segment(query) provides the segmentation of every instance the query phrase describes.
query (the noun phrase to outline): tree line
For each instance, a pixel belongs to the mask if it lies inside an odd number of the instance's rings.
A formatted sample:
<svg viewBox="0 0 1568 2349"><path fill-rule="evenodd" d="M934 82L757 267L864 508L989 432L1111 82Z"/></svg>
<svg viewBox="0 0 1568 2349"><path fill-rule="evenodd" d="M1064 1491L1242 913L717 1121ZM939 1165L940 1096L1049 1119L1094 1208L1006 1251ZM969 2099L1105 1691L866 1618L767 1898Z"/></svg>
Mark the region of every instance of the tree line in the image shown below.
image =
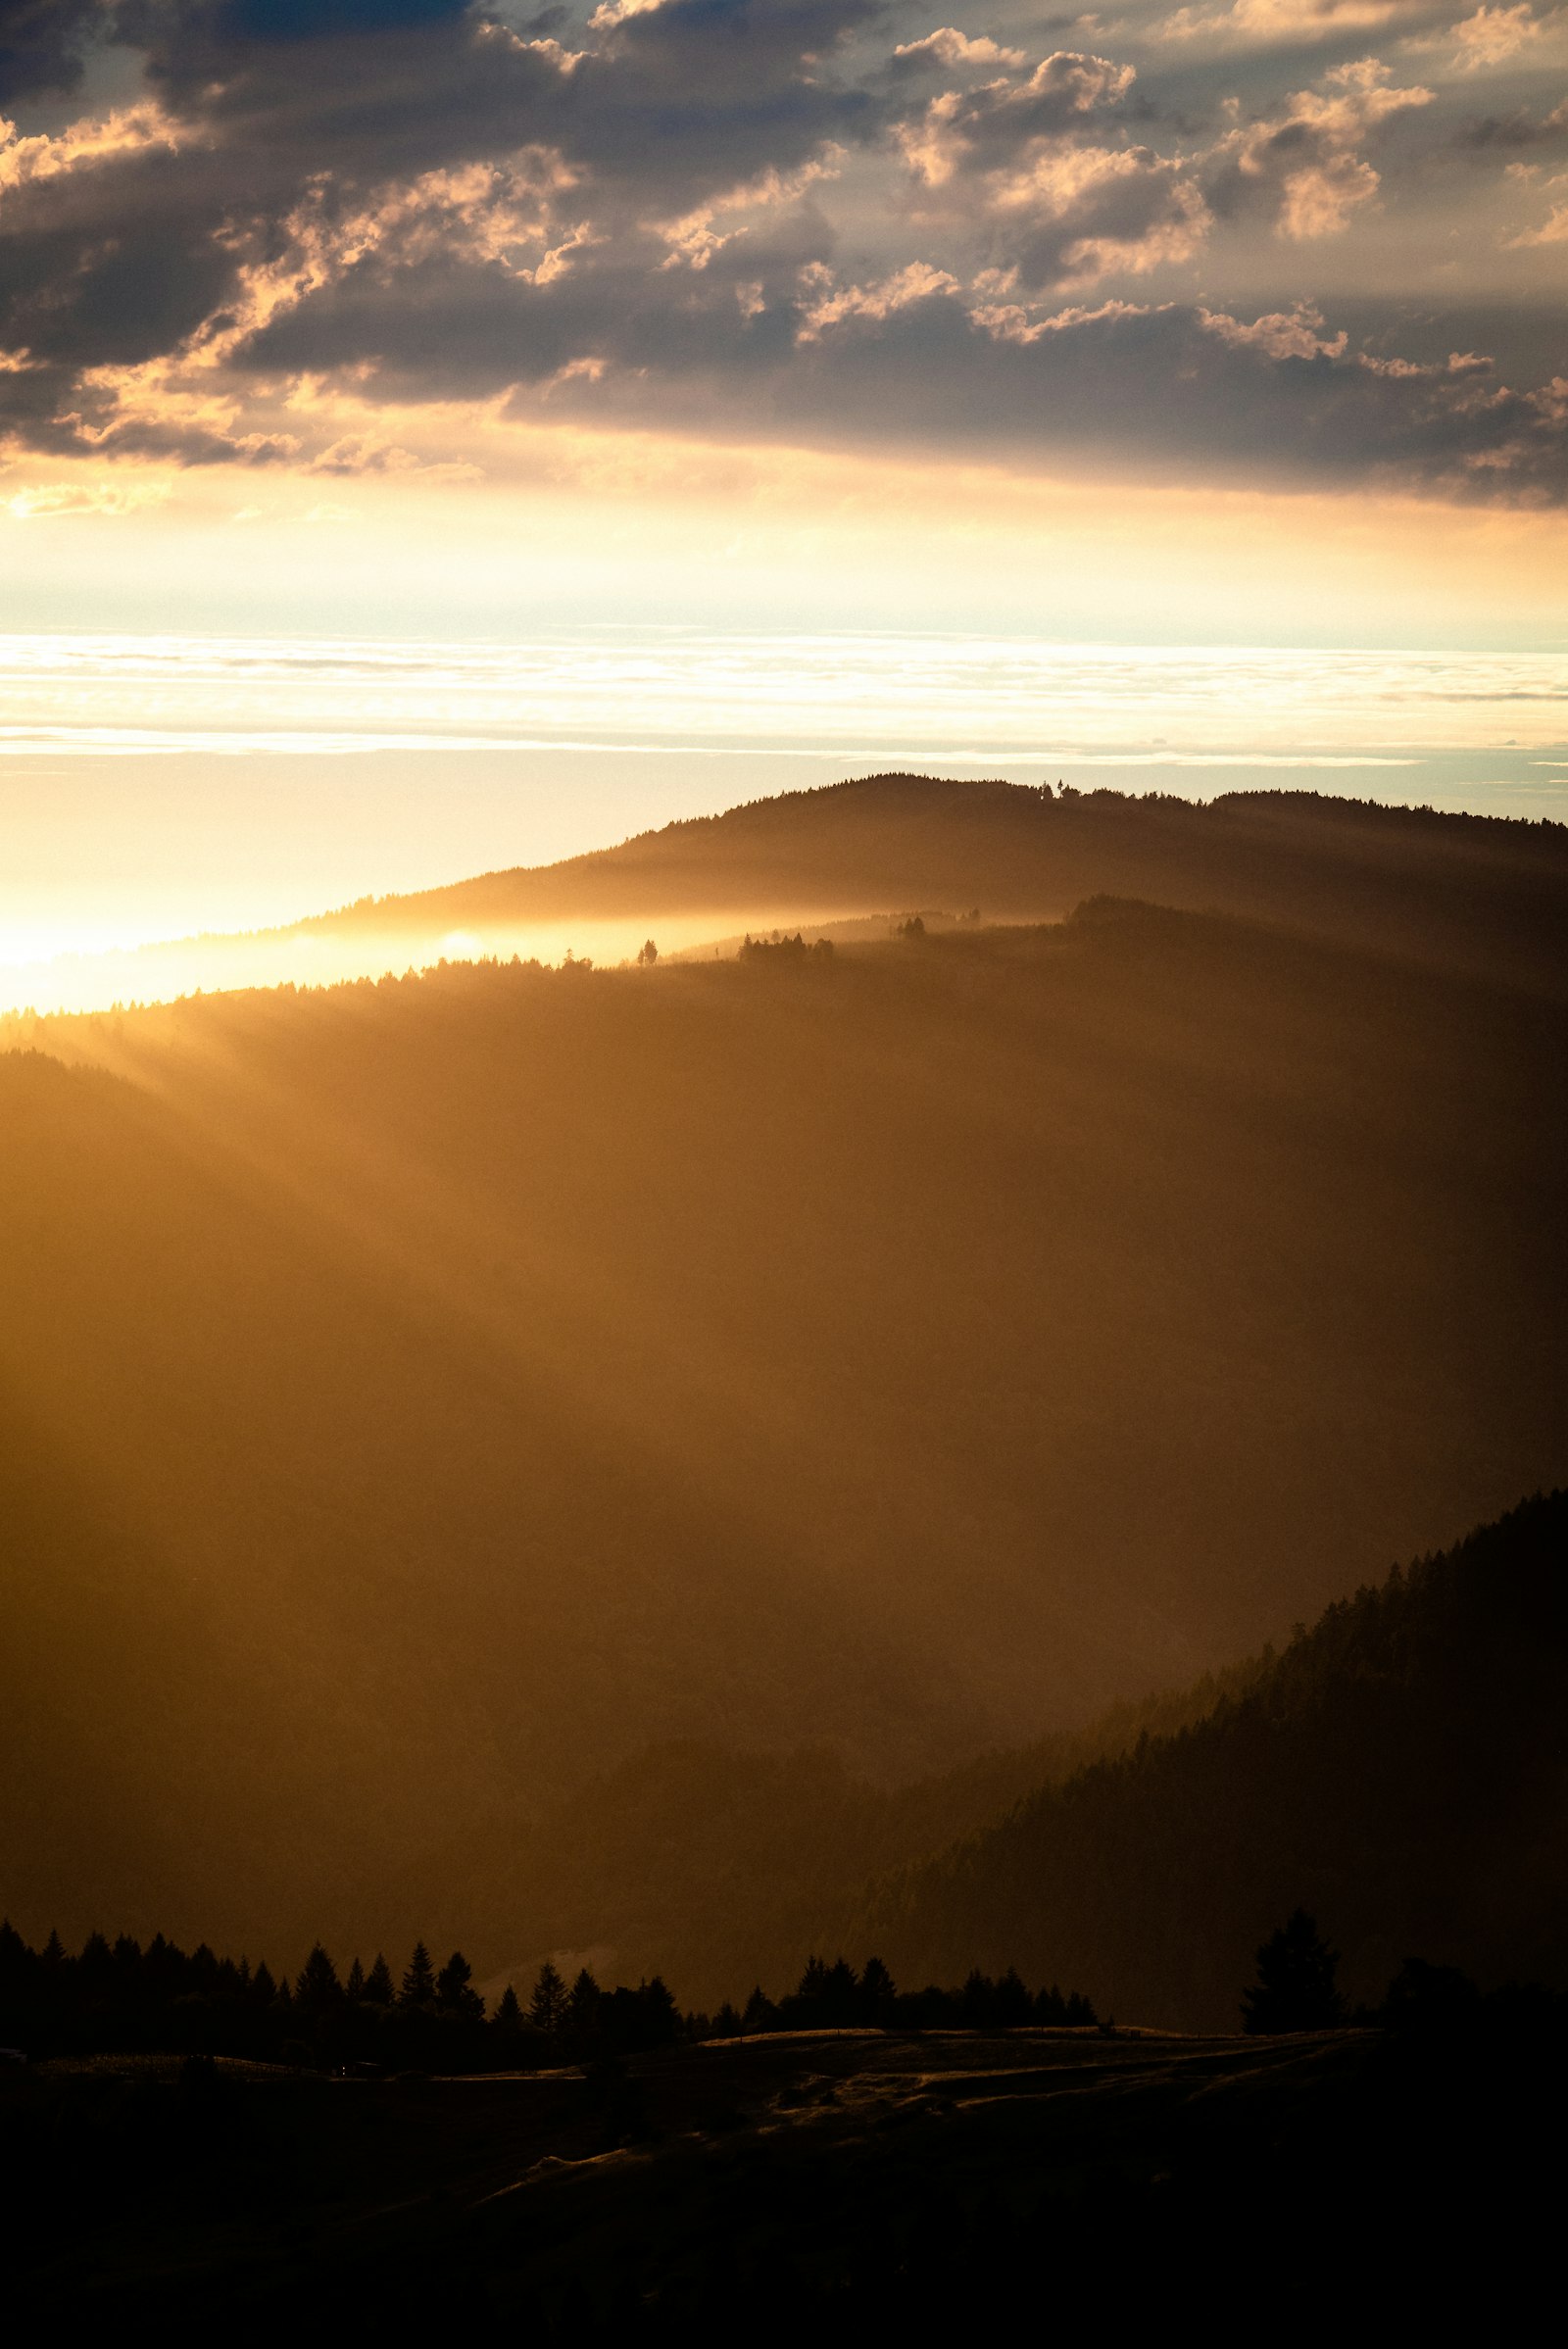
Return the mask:
<svg viewBox="0 0 1568 2349"><path fill-rule="evenodd" d="M809 1959L795 1990L775 2002L758 1985L741 2007L726 2001L715 2014L682 2010L661 1976L607 1989L583 1967L570 1982L547 1959L524 1998L510 1982L489 2008L461 1950L438 1966L421 1940L399 1978L380 1953L367 1969L358 1957L343 1974L318 1942L295 1976L216 1954L204 1943L189 1953L160 1933L147 1943L94 1933L74 1955L53 1934L36 1950L7 1922L0 1925L0 2051L10 2056L170 2051L314 2066L459 2071L533 2068L633 2054L681 2042L773 2031L864 2028L905 2030L1094 2027L1098 2018L1088 1997L1054 1986L1031 1992L1013 1969L995 1980L975 1970L958 1987L900 1991L886 1966L873 1956L858 1973L845 1960Z"/></svg>

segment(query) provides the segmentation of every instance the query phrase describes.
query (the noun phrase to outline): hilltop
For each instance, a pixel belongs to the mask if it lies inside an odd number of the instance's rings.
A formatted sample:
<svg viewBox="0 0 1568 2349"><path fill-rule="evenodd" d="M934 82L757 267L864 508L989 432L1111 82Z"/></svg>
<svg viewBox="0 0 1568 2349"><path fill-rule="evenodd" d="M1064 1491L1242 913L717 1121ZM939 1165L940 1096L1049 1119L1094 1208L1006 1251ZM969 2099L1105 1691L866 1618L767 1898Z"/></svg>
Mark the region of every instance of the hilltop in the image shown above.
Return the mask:
<svg viewBox="0 0 1568 2349"><path fill-rule="evenodd" d="M300 928L436 940L454 931L490 945L532 927L708 915L731 928L935 905L1009 922L1059 919L1085 899L1105 894L1297 925L1350 944L1459 963L1562 992L1568 897L1568 829L1393 807L1297 791L1223 794L1209 802L885 773L760 801L715 816L687 820L545 868L505 870L417 895L368 900Z"/></svg>

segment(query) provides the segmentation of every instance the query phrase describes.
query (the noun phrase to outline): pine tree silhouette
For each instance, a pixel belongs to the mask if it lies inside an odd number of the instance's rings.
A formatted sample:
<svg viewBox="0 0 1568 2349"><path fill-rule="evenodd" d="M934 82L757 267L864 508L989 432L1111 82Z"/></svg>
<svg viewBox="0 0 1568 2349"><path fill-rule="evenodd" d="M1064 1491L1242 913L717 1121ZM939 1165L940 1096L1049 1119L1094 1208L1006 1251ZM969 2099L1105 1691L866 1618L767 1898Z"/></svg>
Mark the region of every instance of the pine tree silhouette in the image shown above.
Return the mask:
<svg viewBox="0 0 1568 2349"><path fill-rule="evenodd" d="M390 2006L394 2003L395 1991L390 1970L384 1955L378 1953L366 1980L364 1995L368 2003Z"/></svg>
<svg viewBox="0 0 1568 2349"><path fill-rule="evenodd" d="M863 2020L868 2024L881 2027L891 2023L895 2013L896 1990L892 1976L881 1959L873 1955L867 1961L861 1975L859 1986L859 2002Z"/></svg>
<svg viewBox="0 0 1568 2349"><path fill-rule="evenodd" d="M579 1972L571 1987L566 2004L566 2027L573 2040L580 2043L592 2038L598 2027L603 1994L591 1971L584 1967Z"/></svg>
<svg viewBox="0 0 1568 2349"><path fill-rule="evenodd" d="M1329 2029L1343 2020L1344 2004L1337 1987L1338 1955L1318 1933L1316 1921L1300 1907L1257 1951L1257 1980L1242 1996L1246 2031L1258 2034Z"/></svg>
<svg viewBox="0 0 1568 2349"><path fill-rule="evenodd" d="M435 1991L437 2004L444 2010L469 2022L483 2021L484 2005L482 1997L472 1986L472 1968L461 1951L455 1951L436 1979Z"/></svg>
<svg viewBox="0 0 1568 2349"><path fill-rule="evenodd" d="M552 1962L547 1959L540 1969L530 2000L529 2017L535 2028L548 2034L555 2035L563 2030L566 2019L567 1995L562 1977Z"/></svg>
<svg viewBox="0 0 1568 2349"><path fill-rule="evenodd" d="M404 1975L399 2002L406 2007L427 2008L433 2005L435 1996L435 1977L428 1951L421 1939L416 1945L409 1967Z"/></svg>
<svg viewBox="0 0 1568 2349"><path fill-rule="evenodd" d="M302 2011L317 2014L329 2011L340 2003L343 1994L333 1962L320 1944L317 1943L313 1947L295 1984L295 2002Z"/></svg>

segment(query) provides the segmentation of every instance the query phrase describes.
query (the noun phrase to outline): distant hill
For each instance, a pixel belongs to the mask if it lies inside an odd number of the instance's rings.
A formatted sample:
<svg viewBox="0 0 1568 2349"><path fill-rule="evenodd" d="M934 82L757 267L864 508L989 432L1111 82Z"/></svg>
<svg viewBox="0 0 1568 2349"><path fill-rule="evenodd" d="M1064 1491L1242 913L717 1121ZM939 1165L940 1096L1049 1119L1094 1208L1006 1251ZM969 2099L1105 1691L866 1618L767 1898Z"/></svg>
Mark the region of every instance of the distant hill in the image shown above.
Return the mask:
<svg viewBox="0 0 1568 2349"><path fill-rule="evenodd" d="M1531 1501L1455 1547L1333 1606L1248 1688L1173 1737L1154 1738L1022 1801L1003 1823L875 1892L849 1928L851 1941L882 1952L900 1979L926 1980L1011 1952L1020 1968L1086 1982L1101 2008L1189 2029L1235 2025L1237 1986L1271 1924L1303 1903L1346 1955L1351 1989L1372 2000L1406 1954L1467 1969L1489 1984L1515 1978L1568 1985L1568 1493Z"/></svg>
<svg viewBox="0 0 1568 2349"><path fill-rule="evenodd" d="M1482 969L1561 995L1568 987L1568 829L1288 791L1225 794L1205 804L1153 793L1140 797L887 773L760 801L715 817L689 820L544 868L502 871L434 891L366 902L300 927L348 935L361 930L434 942L455 931L494 946L527 927L710 915L720 930L933 905L1006 922L1060 918L1085 899L1103 894L1291 923L1350 944Z"/></svg>
<svg viewBox="0 0 1568 2349"><path fill-rule="evenodd" d="M216 998L100 1018L11 1023L37 1050L0 1055L0 1542L6 1568L0 1699L0 1885L24 1931L79 1937L103 1920L286 1955L290 1929L339 1947L468 1932L467 1887L504 1884L471 1956L488 1971L587 1912L583 1879L543 1884L518 1863L589 1783L651 1747L836 1748L851 1774L890 1786L1057 1731L1252 1652L1354 1584L1563 1478L1568 1354L1568 1020L1546 995L1232 918L1103 902L1054 927L957 931L803 959L603 972L457 965L422 979ZM452 1885L450 1919L424 1905L437 1879Z"/></svg>

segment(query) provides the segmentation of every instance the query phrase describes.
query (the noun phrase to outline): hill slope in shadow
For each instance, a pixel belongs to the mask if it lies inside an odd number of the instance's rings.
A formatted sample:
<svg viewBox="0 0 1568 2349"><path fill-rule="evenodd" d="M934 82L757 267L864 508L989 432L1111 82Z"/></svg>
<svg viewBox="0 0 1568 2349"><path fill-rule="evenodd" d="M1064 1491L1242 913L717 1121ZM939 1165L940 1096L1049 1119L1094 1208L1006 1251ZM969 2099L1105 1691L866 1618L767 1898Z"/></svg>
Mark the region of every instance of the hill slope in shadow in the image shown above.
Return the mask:
<svg viewBox="0 0 1568 2349"><path fill-rule="evenodd" d="M1532 1500L1454 1547L1331 1607L1245 1690L1173 1737L1152 1739L1026 1799L996 1827L877 1889L850 1928L851 1942L882 1950L902 1979L947 1978L969 1965L1005 1964L1086 1982L1101 2007L1196 2030L1233 2023L1250 1953L1298 1903L1311 1909L1347 1956L1351 1992L1372 2000L1406 1954L1461 1968L1492 1984L1511 1978L1568 1983L1568 1493Z"/></svg>

